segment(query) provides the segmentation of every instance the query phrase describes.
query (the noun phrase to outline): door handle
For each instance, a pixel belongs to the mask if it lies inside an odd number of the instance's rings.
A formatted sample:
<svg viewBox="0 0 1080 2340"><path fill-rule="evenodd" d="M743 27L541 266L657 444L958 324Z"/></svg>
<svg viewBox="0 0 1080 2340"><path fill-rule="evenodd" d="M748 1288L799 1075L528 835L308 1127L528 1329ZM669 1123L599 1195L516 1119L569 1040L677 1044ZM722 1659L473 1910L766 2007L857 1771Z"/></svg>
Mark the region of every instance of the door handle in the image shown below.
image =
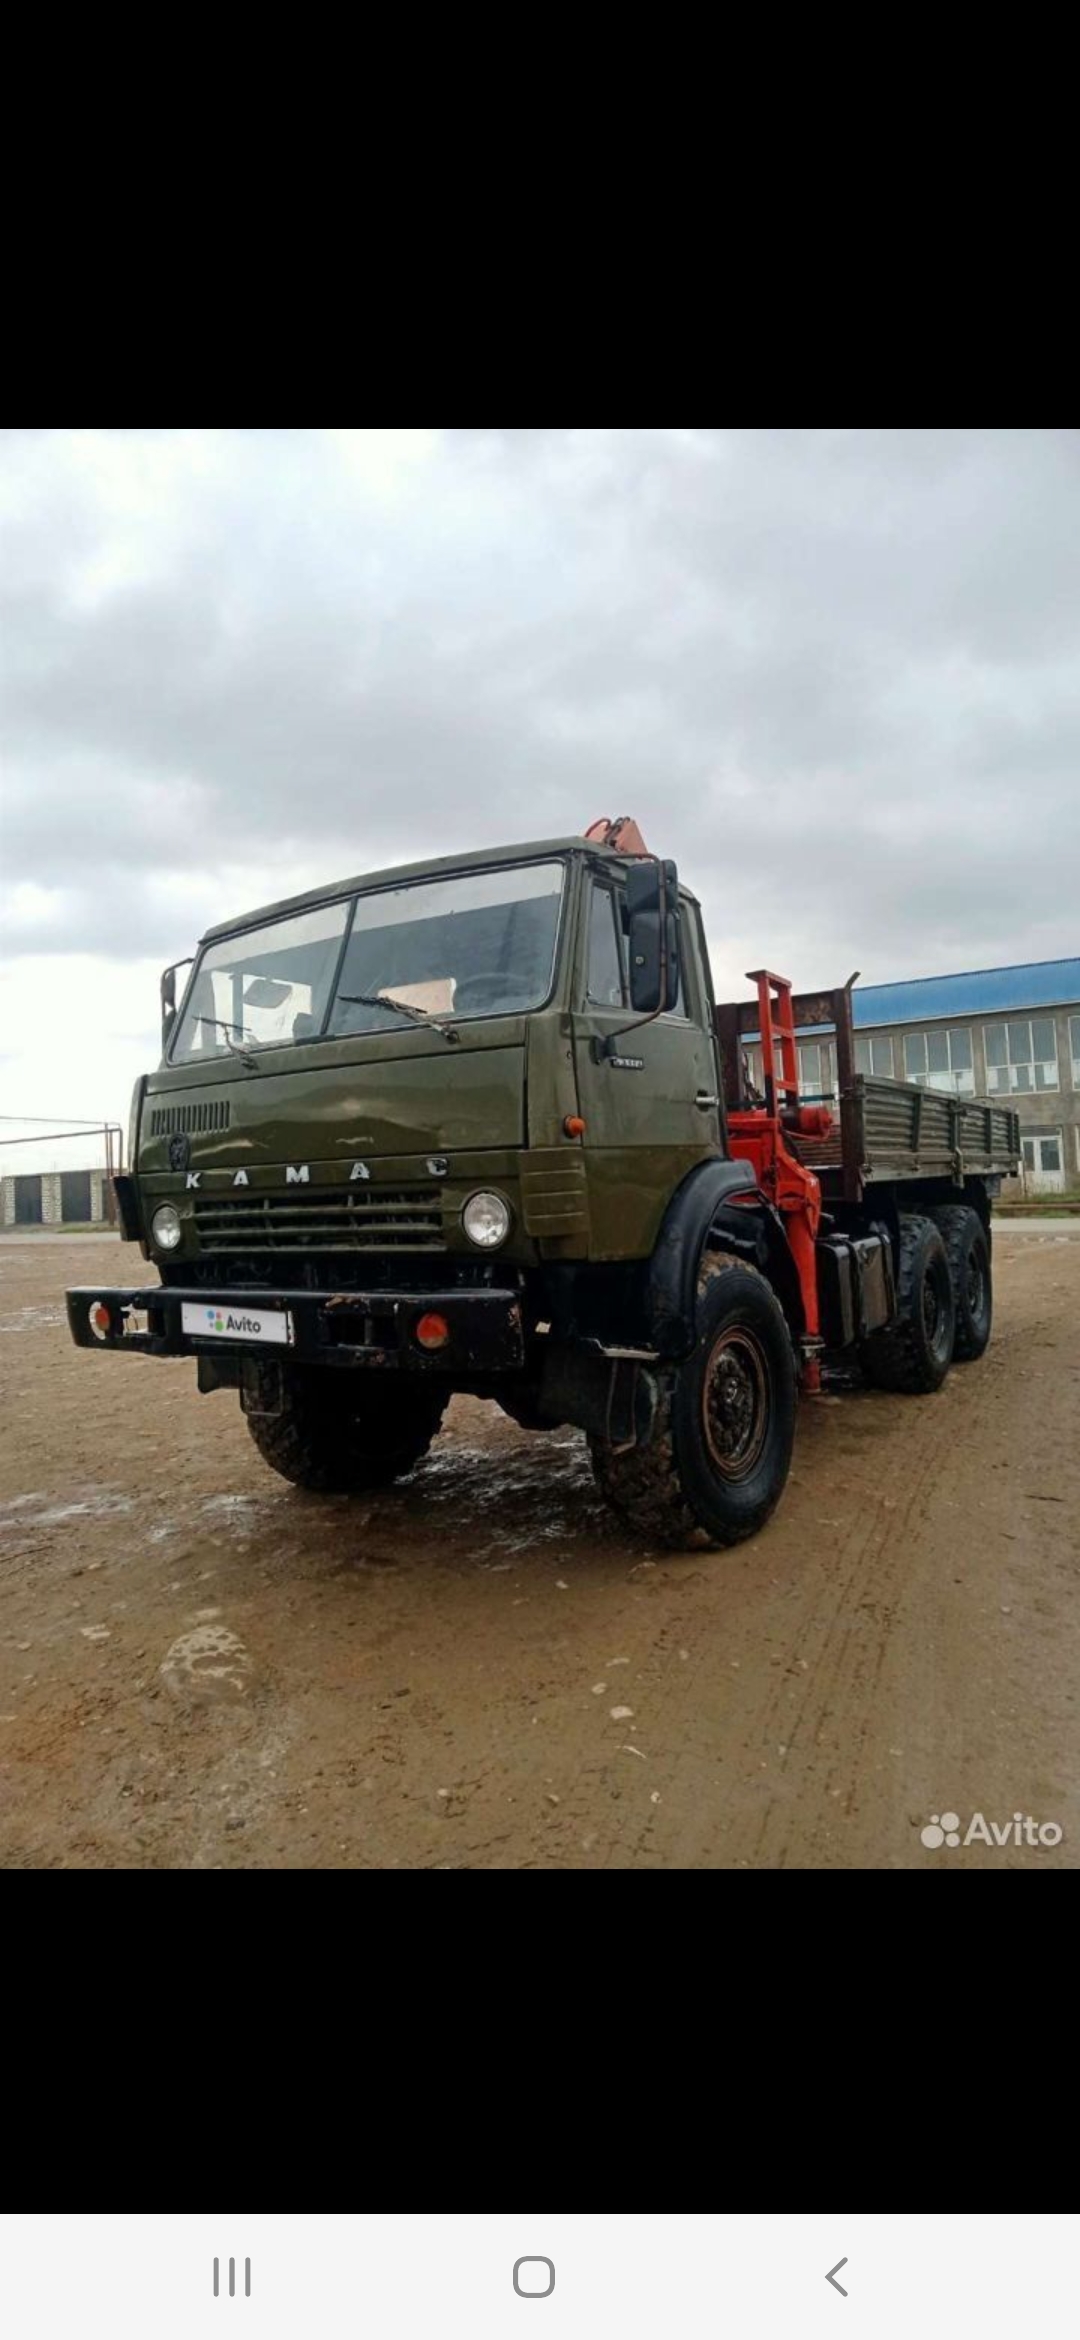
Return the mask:
<svg viewBox="0 0 1080 2340"><path fill-rule="evenodd" d="M702 1110L716 1109L718 1105L718 1095L699 1091L696 1095L694 1100L696 1107Z"/></svg>

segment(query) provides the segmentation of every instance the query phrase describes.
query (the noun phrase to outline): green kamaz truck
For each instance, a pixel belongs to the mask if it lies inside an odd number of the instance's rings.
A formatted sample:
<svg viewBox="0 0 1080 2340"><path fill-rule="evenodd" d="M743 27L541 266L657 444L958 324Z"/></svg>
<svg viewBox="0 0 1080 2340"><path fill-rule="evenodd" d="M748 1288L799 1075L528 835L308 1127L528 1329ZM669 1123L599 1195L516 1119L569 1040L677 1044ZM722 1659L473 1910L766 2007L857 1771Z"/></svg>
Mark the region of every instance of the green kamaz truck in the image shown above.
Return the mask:
<svg viewBox="0 0 1080 2340"><path fill-rule="evenodd" d="M569 838L420 862L309 892L213 928L202 941L177 999L177 968L162 976L163 1060L134 1090L127 1171L115 1180L122 1231L159 1270L157 1286L71 1289L66 1300L75 1343L111 1355L194 1358L200 1391L235 1390L261 1456L295 1485L368 1492L411 1470L432 1443L454 1391L489 1397L530 1431L571 1424L586 1432L600 1489L647 1541L734 1543L760 1528L782 1493L792 1457L798 1395L853 1359L873 1385L913 1393L935 1391L953 1362L980 1356L991 1330L991 1195L1020 1159L1017 1115L1003 1106L855 1074L850 984L809 996L762 968L750 1000L716 1006L699 902L626 819ZM799 1098L797 1031L834 1036L839 1110Z"/></svg>

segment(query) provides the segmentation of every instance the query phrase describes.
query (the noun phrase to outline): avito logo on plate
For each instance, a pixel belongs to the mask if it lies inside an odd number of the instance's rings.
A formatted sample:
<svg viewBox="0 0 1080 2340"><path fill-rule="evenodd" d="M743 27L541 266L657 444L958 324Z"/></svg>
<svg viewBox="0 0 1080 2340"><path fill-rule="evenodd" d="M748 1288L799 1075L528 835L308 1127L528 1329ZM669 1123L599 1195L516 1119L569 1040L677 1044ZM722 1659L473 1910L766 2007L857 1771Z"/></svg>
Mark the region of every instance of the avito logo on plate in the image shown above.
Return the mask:
<svg viewBox="0 0 1080 2340"><path fill-rule="evenodd" d="M231 1309L226 1304L185 1302L181 1305L181 1327L183 1332L206 1338L240 1339L290 1345L293 1339L292 1319L288 1311L282 1309L244 1308Z"/></svg>

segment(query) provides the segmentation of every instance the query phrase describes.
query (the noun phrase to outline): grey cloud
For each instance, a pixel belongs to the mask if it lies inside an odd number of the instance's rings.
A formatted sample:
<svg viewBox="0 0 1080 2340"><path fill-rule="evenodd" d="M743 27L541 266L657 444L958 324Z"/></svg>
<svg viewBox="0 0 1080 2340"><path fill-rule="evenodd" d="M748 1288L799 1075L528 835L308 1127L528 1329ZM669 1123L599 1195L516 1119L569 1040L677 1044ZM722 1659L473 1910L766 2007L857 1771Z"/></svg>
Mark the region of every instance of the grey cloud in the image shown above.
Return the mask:
<svg viewBox="0 0 1080 2340"><path fill-rule="evenodd" d="M720 954L740 936L808 982L862 967L868 979L1075 948L1070 871L1080 856L1077 802L1080 465L1071 433L449 432L406 487L385 494L316 434L238 434L218 445L135 545L134 570L93 593L78 584L130 525L65 438L0 445L0 470L19 490L2 569L5 711L4 875L66 892L62 931L49 946L167 956L185 943L153 883L156 872L185 874L193 933L215 867L294 857L332 877L419 853L578 829L601 812L631 810L701 893ZM141 460L143 440L113 441L109 463Z"/></svg>

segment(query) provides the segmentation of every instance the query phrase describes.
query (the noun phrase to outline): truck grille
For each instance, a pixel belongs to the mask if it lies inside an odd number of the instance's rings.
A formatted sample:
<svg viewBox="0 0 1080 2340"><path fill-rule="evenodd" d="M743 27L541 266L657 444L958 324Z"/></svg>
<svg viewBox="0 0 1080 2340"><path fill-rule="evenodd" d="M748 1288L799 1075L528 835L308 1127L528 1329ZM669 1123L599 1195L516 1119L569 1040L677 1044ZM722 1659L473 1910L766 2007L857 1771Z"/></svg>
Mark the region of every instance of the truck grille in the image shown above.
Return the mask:
<svg viewBox="0 0 1080 2340"><path fill-rule="evenodd" d="M151 1137L181 1133L199 1134L227 1129L230 1124L231 1107L229 1100L195 1102L151 1109L149 1131Z"/></svg>
<svg viewBox="0 0 1080 2340"><path fill-rule="evenodd" d="M437 1189L384 1190L376 1187L357 1192L336 1190L302 1196L252 1193L239 1197L197 1196L194 1205L196 1230L202 1251L258 1252L311 1250L370 1251L441 1251L445 1249L440 1195Z"/></svg>

